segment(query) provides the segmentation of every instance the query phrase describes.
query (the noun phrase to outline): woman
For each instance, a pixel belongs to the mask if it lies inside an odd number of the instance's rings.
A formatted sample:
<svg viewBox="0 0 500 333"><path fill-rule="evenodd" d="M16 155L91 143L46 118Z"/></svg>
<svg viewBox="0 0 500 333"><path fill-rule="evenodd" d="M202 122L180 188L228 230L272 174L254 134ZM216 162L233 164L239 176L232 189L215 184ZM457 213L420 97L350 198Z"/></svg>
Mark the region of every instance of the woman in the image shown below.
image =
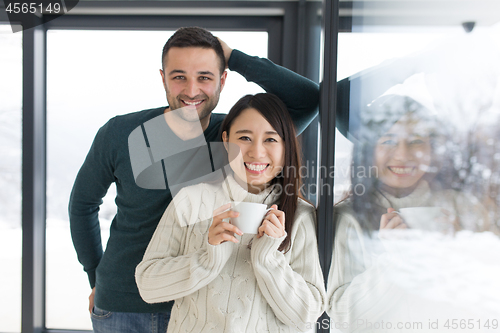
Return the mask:
<svg viewBox="0 0 500 333"><path fill-rule="evenodd" d="M487 224L487 214L477 199L452 189L447 184L453 176L453 167L437 157L444 152L443 125L438 123L431 110L410 97L399 95L385 95L372 102L363 114L363 124L353 151L352 195L336 206L335 217L336 229L334 249L328 284L328 313L335 323L345 332L372 332L375 328L384 331L398 331L397 323L418 322L425 319L424 328L429 328L427 320L444 317L441 309L452 310L445 298L428 301L429 286L435 287L433 296L437 297L440 286L436 275L428 270L429 261L438 260L439 253L430 253L430 258L425 257L432 247L419 236L432 232L434 239L444 234L450 235L463 228L478 230ZM442 214L437 218L419 225L410 225L398 211L408 207L440 207ZM417 329L402 326L400 331L409 332ZM391 327L382 328L383 323L390 323ZM458 315L458 311L445 313Z"/></svg>
<svg viewBox="0 0 500 333"><path fill-rule="evenodd" d="M300 181L295 170L299 170L299 151L292 123L284 105L276 96L269 94L246 95L234 105L222 124L221 137L228 151L232 173L223 181L213 184L204 183L185 188L175 197L162 218L141 262L136 269L136 279L142 298L151 303L175 300L167 332L263 332L292 332L310 330L323 310L325 294L315 233L315 208L298 197ZM264 203L272 208L260 226L257 235L245 234L226 220L239 215L229 209L232 201Z"/></svg>

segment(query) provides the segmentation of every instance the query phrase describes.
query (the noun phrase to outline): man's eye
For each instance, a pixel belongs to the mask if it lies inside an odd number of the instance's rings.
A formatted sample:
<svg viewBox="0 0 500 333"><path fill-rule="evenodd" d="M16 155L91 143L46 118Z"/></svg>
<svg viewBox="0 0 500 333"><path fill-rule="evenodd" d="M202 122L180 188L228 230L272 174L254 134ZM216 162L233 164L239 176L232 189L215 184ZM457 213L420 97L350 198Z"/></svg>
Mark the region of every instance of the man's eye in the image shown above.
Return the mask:
<svg viewBox="0 0 500 333"><path fill-rule="evenodd" d="M415 140L411 140L410 143L412 145L419 145L424 143L424 141L420 139L413 139Z"/></svg>
<svg viewBox="0 0 500 333"><path fill-rule="evenodd" d="M210 78L205 76L201 76L203 77L199 77L199 80L203 81L208 80L210 80Z"/></svg>
<svg viewBox="0 0 500 333"><path fill-rule="evenodd" d="M186 77L182 76L176 76L172 78L175 80L182 80Z"/></svg>

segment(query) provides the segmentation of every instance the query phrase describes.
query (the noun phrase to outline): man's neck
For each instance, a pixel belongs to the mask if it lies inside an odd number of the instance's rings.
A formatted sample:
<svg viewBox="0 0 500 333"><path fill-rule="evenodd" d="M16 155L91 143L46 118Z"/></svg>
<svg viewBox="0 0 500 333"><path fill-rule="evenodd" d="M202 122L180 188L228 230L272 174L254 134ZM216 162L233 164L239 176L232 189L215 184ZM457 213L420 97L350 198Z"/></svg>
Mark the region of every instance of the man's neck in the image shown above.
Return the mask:
<svg viewBox="0 0 500 333"><path fill-rule="evenodd" d="M208 127L210 122L211 114L199 121L187 121L183 119L178 115L171 111L168 106L164 111L164 117L167 124L174 134L184 141L188 140L193 139L203 134L203 133Z"/></svg>

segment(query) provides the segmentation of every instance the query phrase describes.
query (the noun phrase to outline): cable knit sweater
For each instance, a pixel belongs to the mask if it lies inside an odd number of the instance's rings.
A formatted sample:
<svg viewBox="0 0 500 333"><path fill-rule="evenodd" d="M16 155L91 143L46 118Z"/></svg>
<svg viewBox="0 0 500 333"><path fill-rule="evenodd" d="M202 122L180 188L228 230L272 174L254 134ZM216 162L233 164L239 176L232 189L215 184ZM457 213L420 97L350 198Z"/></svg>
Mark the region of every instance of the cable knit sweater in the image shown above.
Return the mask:
<svg viewBox="0 0 500 333"><path fill-rule="evenodd" d="M452 308L448 303L432 302L418 294L434 288L434 293L442 291L436 282L443 279L435 272L427 272L425 260L434 260L438 254L432 255L433 248L424 230L400 231L401 238L382 242L375 231L371 236L363 229L357 220L349 200L336 206L334 218L336 225L334 249L328 280L328 305L326 311L342 332L373 332L373 325L392 324L391 332L414 332L406 327L398 330L397 323L423 322L424 328L428 329L428 320L433 319L438 315L442 318L446 317L444 311ZM397 210L405 207L432 206L441 207L455 214L458 226L471 230L478 229L471 224L487 225L487 212L476 198L454 190L431 191L427 182L422 181L413 193L400 199L382 191L377 193L376 202L380 207L386 208L391 207ZM430 254L428 257L410 257L412 253L424 253L425 247ZM430 237L440 243L438 233ZM458 318L452 312L448 318Z"/></svg>
<svg viewBox="0 0 500 333"><path fill-rule="evenodd" d="M284 237L276 239L266 235L257 239L253 234L236 235L240 243L226 242L215 246L208 244L208 231L212 221L212 214L215 209L229 202L231 197L236 201L256 202L271 205L279 199L269 188L258 194L252 194L241 188L230 175L225 183L217 184L201 184L185 188L176 196L165 212L146 251L143 260L136 268L136 279L140 293L144 300L151 303L175 300L167 332L289 332L304 331L311 327L323 311L326 297L318 255L315 227L315 208L300 199L291 236L291 248L286 254L277 250Z"/></svg>

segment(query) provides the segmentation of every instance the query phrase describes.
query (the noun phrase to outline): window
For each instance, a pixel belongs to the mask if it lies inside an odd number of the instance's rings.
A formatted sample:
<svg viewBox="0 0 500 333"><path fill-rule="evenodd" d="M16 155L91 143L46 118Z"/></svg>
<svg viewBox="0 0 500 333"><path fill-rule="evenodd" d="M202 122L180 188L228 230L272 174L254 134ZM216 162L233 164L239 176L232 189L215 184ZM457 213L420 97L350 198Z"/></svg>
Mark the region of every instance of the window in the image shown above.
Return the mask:
<svg viewBox="0 0 500 333"><path fill-rule="evenodd" d="M70 237L67 209L71 189L77 173L100 126L113 116L160 106L167 104L159 72L161 65L161 52L164 44L173 32L169 31L95 31L73 30L48 30L47 63L47 200L47 307L46 324L48 328L81 329L90 329L91 325L87 309L90 290L86 274L77 259ZM212 32L232 47L252 55L267 57L267 32ZM227 113L232 105L243 95L263 91L259 86L248 82L237 73L229 72L226 84L215 112ZM109 234L109 226L116 211L114 203L115 192L114 185L108 193L100 210L101 230L104 247Z"/></svg>
<svg viewBox="0 0 500 333"><path fill-rule="evenodd" d="M22 246L21 213L21 169L22 153L21 149L22 143L22 33L13 34L10 25L0 24L0 44L2 48L0 55L0 71L2 75L0 81L0 137L0 185L2 189L0 193L0 250L1 262L5 269L0 287L0 292L5 300L0 307L0 331L7 332L21 332L21 268Z"/></svg>
<svg viewBox="0 0 500 333"><path fill-rule="evenodd" d="M371 32L338 33L338 77L339 81L369 70L384 63L386 63L421 52L446 37L447 33L463 33L461 27L453 29L437 28L433 31L428 30L423 32L416 28L410 29L395 28L391 29L379 27L377 28L370 28ZM335 157L335 202L344 199L348 191L352 190L350 181L352 154L352 142L345 137L340 131L336 130ZM401 30L409 30L402 33ZM369 54L365 50L370 50Z"/></svg>
<svg viewBox="0 0 500 333"><path fill-rule="evenodd" d="M329 304L333 325L355 327L361 330L422 329L446 329L461 321L482 322L489 316L498 316L500 297L490 294L497 282L490 273L499 269L498 260L490 254L500 249L499 202L499 167L500 75L499 56L500 24L484 23L469 31L457 24L435 26L423 20L420 26L376 26L367 24L353 27L354 33L339 34L338 71L340 108L337 113L349 113L349 127L346 137L337 132L335 152L335 203L335 241L327 288L336 291ZM418 23L418 18L408 15L408 20ZM375 10L376 4L364 9ZM391 10L402 10L395 4ZM376 8L385 13L386 8Z"/></svg>

